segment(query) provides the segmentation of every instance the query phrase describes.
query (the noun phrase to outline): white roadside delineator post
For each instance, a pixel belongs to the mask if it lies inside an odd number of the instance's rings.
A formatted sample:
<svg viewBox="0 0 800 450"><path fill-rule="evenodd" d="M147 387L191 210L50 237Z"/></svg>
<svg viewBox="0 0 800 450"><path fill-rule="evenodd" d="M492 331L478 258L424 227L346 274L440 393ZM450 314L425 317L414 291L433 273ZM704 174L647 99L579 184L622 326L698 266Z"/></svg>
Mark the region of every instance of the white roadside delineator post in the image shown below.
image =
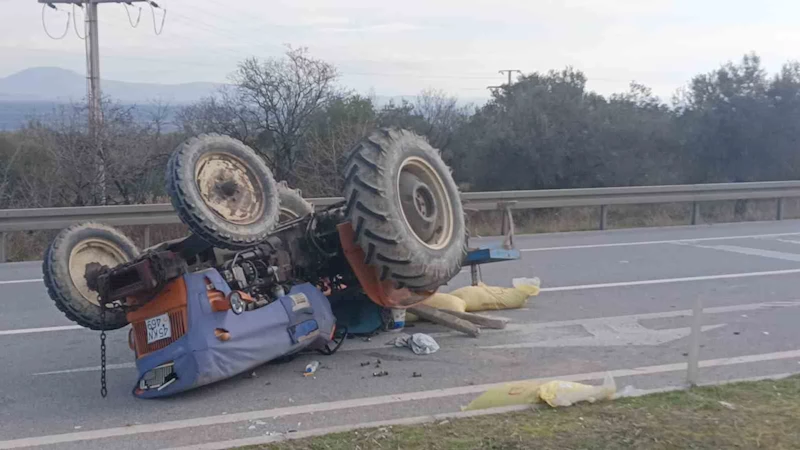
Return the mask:
<svg viewBox="0 0 800 450"><path fill-rule="evenodd" d="M703 310L701 297L698 295L693 309L691 329L690 340L690 345L688 354L687 375L687 386L692 387L697 386L699 367L699 354L701 333L702 317Z"/></svg>

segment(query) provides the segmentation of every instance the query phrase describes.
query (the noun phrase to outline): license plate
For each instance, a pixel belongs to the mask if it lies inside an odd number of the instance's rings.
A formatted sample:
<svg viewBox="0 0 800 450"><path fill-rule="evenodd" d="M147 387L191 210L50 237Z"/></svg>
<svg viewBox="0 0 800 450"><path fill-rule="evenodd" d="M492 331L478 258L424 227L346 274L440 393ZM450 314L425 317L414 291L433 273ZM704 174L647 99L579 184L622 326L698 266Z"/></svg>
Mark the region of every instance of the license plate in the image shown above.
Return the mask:
<svg viewBox="0 0 800 450"><path fill-rule="evenodd" d="M145 320L145 324L147 332L147 343L150 344L157 341L171 337L171 323L168 314L165 314Z"/></svg>

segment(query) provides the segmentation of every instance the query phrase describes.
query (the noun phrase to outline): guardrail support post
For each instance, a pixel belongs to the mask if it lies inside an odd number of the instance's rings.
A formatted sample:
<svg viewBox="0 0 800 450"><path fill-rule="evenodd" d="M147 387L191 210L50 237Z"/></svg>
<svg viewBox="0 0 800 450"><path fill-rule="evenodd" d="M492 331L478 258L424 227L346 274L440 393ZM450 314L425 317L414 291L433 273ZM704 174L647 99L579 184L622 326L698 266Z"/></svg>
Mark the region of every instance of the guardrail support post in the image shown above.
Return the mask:
<svg viewBox="0 0 800 450"><path fill-rule="evenodd" d="M143 238L144 244L144 248L149 248L151 244L150 243L151 239L150 235L151 229L151 225L146 225L144 231L144 240Z"/></svg>
<svg viewBox="0 0 800 450"><path fill-rule="evenodd" d="M702 332L702 316L703 312L701 296L698 296L695 303L693 310L690 337L690 345L688 354L687 375L687 386L692 387L696 386L698 381L700 340Z"/></svg>
<svg viewBox="0 0 800 450"><path fill-rule="evenodd" d="M697 224L700 219L700 203L698 202L693 202L692 209L691 221L691 225L697 225Z"/></svg>
<svg viewBox="0 0 800 450"><path fill-rule="evenodd" d="M6 233L4 232L0 232L0 263L4 263L7 261L6 256Z"/></svg>
<svg viewBox="0 0 800 450"><path fill-rule="evenodd" d="M784 198L779 198L777 199L777 203L776 220L779 220L777 221L783 220L784 214L783 209L784 211Z"/></svg>
<svg viewBox="0 0 800 450"><path fill-rule="evenodd" d="M601 205L600 208L600 222L599 229L604 231L607 227L607 205Z"/></svg>

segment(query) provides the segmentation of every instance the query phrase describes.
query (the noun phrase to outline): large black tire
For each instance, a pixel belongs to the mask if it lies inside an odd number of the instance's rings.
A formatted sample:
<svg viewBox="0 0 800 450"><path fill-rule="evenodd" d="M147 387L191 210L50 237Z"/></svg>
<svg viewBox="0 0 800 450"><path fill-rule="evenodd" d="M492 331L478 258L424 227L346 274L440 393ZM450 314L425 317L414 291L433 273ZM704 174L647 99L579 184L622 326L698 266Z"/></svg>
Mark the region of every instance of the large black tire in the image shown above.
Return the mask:
<svg viewBox="0 0 800 450"><path fill-rule="evenodd" d="M236 250L250 247L263 241L279 221L279 202L277 186L272 173L263 160L251 149L238 140L216 134L205 134L188 140L176 148L168 162L166 174L167 188L172 203L182 221L197 235L214 246Z"/></svg>
<svg viewBox="0 0 800 450"><path fill-rule="evenodd" d="M382 280L393 280L396 286L418 291L433 290L446 283L460 271L466 251L466 229L463 209L458 190L450 171L437 150L430 146L425 139L408 131L383 129L374 132L355 146L345 165L345 182L346 216L354 228L356 241L365 251L365 263L377 268Z"/></svg>
<svg viewBox="0 0 800 450"><path fill-rule="evenodd" d="M299 189L291 189L286 181L280 181L278 184L278 191L280 202L279 211L280 209L280 217L279 222L282 223L303 217L314 212L314 206L304 199Z"/></svg>
<svg viewBox="0 0 800 450"><path fill-rule="evenodd" d="M43 265L44 282L50 296L66 317L84 327L95 330L113 330L121 328L128 324L124 311L117 309L106 309L105 318L102 317L102 308L97 300L98 294L87 286L85 276L87 264L94 263L111 267L133 260L139 255L139 251L133 242L119 231L106 225L95 223L84 223L66 228L59 233L46 250Z"/></svg>

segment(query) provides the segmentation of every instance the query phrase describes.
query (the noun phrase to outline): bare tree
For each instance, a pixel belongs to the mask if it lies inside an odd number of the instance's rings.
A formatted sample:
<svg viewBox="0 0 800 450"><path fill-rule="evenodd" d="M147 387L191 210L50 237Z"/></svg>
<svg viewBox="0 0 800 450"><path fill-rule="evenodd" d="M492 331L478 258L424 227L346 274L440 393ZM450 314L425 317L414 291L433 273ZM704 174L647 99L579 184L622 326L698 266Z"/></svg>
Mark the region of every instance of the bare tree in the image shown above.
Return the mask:
<svg viewBox="0 0 800 450"><path fill-rule="evenodd" d="M223 86L215 95L202 99L199 103L182 108L176 115L176 120L187 135L195 135L212 132L230 136L256 148L260 147L257 141L261 124L258 116L242 97L242 93L233 86Z"/></svg>
<svg viewBox="0 0 800 450"><path fill-rule="evenodd" d="M246 103L257 118L261 130L268 132L266 137L270 145L268 150L263 148L259 149L272 165L278 179L284 179L291 175L297 159L297 148L307 131L313 115L325 107L336 95L335 82L338 76L335 66L310 56L305 48L295 49L289 48L284 58L260 61L252 57L242 62L232 77L241 99Z"/></svg>
<svg viewBox="0 0 800 450"><path fill-rule="evenodd" d="M152 122L136 121L133 107L125 107L104 101L102 105L105 119L99 133L104 150L103 154L104 180L100 177L93 140L87 129L85 105L72 105L60 106L48 121L31 121L20 133L19 140L25 148L24 153L34 155L37 159L34 165L31 161L16 170L25 176L19 176L17 198L24 198L27 206L80 206L110 204L126 204L147 203L162 191L163 168L167 155L174 144L175 138L165 138L160 131L163 121L160 115ZM97 195L103 191L97 188L103 180L108 186L105 199Z"/></svg>
<svg viewBox="0 0 800 450"><path fill-rule="evenodd" d="M350 95L331 102L325 110L318 113L303 141L299 157L295 166L296 185L309 195L318 196L338 196L342 194L343 182L342 170L346 159L353 145L366 135L376 124L375 112L371 100L357 95Z"/></svg>
<svg viewBox="0 0 800 450"><path fill-rule="evenodd" d="M456 97L447 95L443 90L427 89L421 92L414 103L414 112L422 116L425 122L426 130L421 130L433 146L443 151L449 148L460 126L465 123L469 116L469 106L460 107Z"/></svg>

